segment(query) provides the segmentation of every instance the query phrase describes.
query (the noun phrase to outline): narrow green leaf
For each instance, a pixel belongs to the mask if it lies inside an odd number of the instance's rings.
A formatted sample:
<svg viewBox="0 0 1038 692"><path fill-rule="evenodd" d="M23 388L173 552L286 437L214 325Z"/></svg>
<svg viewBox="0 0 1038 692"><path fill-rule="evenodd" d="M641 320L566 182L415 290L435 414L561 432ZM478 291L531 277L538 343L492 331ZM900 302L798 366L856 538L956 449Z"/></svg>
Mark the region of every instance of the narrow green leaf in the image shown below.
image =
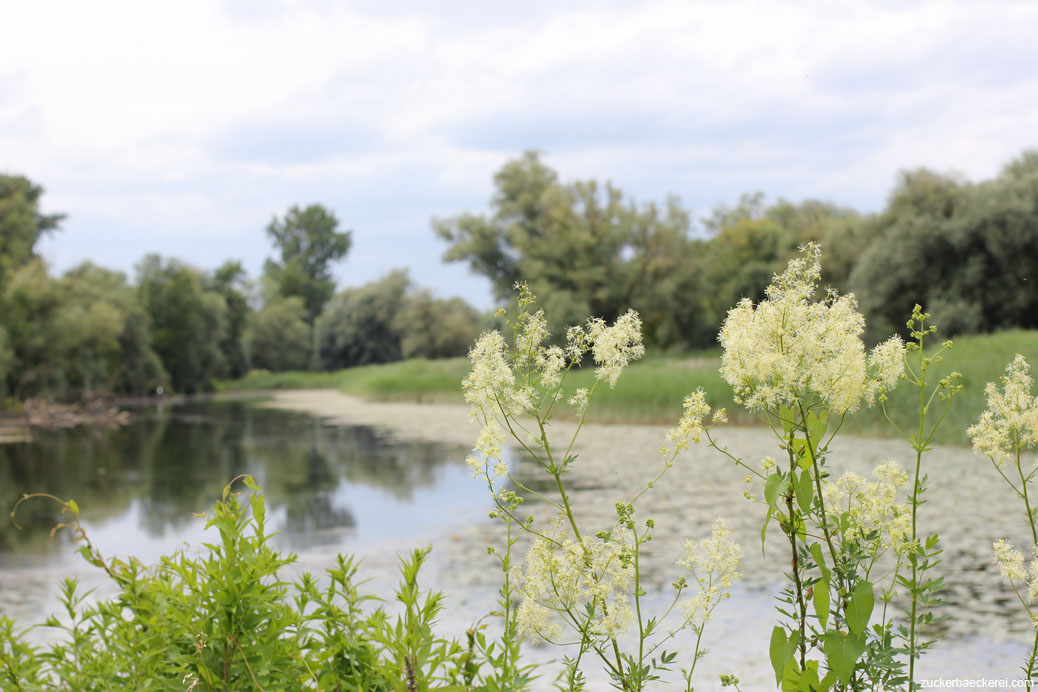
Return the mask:
<svg viewBox="0 0 1038 692"><path fill-rule="evenodd" d="M779 413L783 429L788 434L794 429L795 413L793 408L786 406L780 406Z"/></svg>
<svg viewBox="0 0 1038 692"><path fill-rule="evenodd" d="M811 546L811 552L822 575L822 578L827 582L831 582L831 571L828 567L820 544L816 543Z"/></svg>
<svg viewBox="0 0 1038 692"><path fill-rule="evenodd" d="M812 474L810 470L804 470L794 484L794 489L799 506L804 513L810 512L812 502L814 497L814 491Z"/></svg>
<svg viewBox="0 0 1038 692"><path fill-rule="evenodd" d="M828 578L824 578L814 585L813 604L816 616L818 617L821 629L824 629L827 625L829 615L830 599L829 589L830 585Z"/></svg>
<svg viewBox="0 0 1038 692"><path fill-rule="evenodd" d="M873 585L867 581L861 581L856 586L848 603L846 616L848 625L852 632L858 635L862 635L867 626L874 607L874 598Z"/></svg>

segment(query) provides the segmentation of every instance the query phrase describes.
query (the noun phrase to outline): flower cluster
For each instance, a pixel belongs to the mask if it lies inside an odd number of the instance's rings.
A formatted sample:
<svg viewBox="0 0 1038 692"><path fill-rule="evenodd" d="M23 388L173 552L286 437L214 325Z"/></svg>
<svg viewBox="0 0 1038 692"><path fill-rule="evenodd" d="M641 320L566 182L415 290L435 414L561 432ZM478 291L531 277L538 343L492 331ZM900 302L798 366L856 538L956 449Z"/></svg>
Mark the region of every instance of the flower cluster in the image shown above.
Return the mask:
<svg viewBox="0 0 1038 692"><path fill-rule="evenodd" d="M690 443L699 443L703 432L708 428L706 421L711 412L711 408L706 401L706 393L701 387L694 392L684 398L683 413L679 421L678 426L669 430L660 451L665 458L671 458L678 452L688 447ZM722 423L726 421L726 414L724 409L719 409L713 412L712 423Z"/></svg>
<svg viewBox="0 0 1038 692"><path fill-rule="evenodd" d="M462 383L463 394L472 411L472 417L483 425L479 440L467 460L477 476L486 468L493 469L496 475L504 475L506 470L500 460L502 432L501 425L516 416L535 416L543 405L563 401L562 380L569 367L579 364L589 350L596 366L596 379L614 386L624 368L632 361L644 355L640 319L635 311L627 311L612 326L597 318L588 319L586 325L570 327L567 333L565 346L551 345L544 310L530 311L535 298L524 284L517 284L519 310L513 325L514 339L511 349L500 331L490 331L479 337L470 351L471 370ZM587 388L579 388L569 397L568 402L581 415L585 414L592 394Z"/></svg>
<svg viewBox="0 0 1038 692"><path fill-rule="evenodd" d="M1032 379L1029 374L1029 365L1024 357L1018 354L1006 367L1006 374L1002 377L1003 387L1001 392L994 383L988 383L986 390L988 405L977 423L968 429L968 435L972 442L974 450L989 457L999 468L1016 450L1038 445L1038 396L1031 395Z"/></svg>
<svg viewBox="0 0 1038 692"><path fill-rule="evenodd" d="M1024 555L1018 550L1014 548L1008 540L1001 539L993 543L993 550L994 562L998 566L1002 576L1014 589L1025 605L1038 600L1038 546L1032 560L1027 564ZM1021 585L1027 590L1022 594L1019 589Z"/></svg>
<svg viewBox="0 0 1038 692"><path fill-rule="evenodd" d="M698 542L686 541L687 556L677 564L688 569L699 586L699 591L695 596L683 602L682 607L686 622L701 625L708 620L715 606L721 601L730 597L730 588L741 575L738 571L742 553L740 546L731 537L731 532L723 518L717 518L714 524L711 536Z"/></svg>
<svg viewBox="0 0 1038 692"><path fill-rule="evenodd" d="M751 410L777 410L780 406L817 400L839 414L856 410L862 401L871 404L877 395L894 386L903 373L904 343L896 336L867 354L860 337L864 329L864 321L853 295L840 296L831 290L822 301L814 302L816 285L820 278L820 248L812 243L803 247L803 255L792 260L784 273L776 276L766 291L766 298L755 307L749 299L742 299L728 314L719 336L723 349L721 375L734 388L737 401Z"/></svg>
<svg viewBox="0 0 1038 692"><path fill-rule="evenodd" d="M626 632L632 622L631 589L634 578L634 568L630 561L633 538L629 531L621 527L611 532L580 542L567 533L560 530L538 537L529 551L521 577L522 602L517 613L518 628L523 638L540 638L557 643L562 634L561 621L566 620L580 631L586 618L590 619L589 633L605 639L614 639Z"/></svg>
<svg viewBox="0 0 1038 692"><path fill-rule="evenodd" d="M624 367L644 355L641 330L642 324L637 312L629 310L611 326L607 326L601 319L593 318L588 320L586 330L587 339L592 345L592 355L597 366L596 375L599 380L608 380L610 387L614 387Z"/></svg>
<svg viewBox="0 0 1038 692"><path fill-rule="evenodd" d="M908 481L907 475L893 459L876 467L873 472L876 481L870 481L852 472L847 472L836 482L823 481L822 490L826 505L847 515L846 531L865 536L874 530L880 539L877 548L891 548L901 556L910 545L911 535L911 509L909 505L898 501Z"/></svg>

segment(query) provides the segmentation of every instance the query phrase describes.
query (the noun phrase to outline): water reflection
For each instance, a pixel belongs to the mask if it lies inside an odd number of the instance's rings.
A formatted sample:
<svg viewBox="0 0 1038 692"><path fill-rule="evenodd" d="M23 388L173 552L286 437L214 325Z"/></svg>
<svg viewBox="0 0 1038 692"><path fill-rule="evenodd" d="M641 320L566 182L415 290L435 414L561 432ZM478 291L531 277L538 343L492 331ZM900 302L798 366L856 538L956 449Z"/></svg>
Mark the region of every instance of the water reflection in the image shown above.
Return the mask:
<svg viewBox="0 0 1038 692"><path fill-rule="evenodd" d="M482 488L470 480L463 461L466 450L435 444L397 441L372 428L328 426L309 416L251 406L242 402L223 402L135 412L134 423L117 430L68 430L39 435L35 442L0 445L0 507L10 508L24 492L44 492L77 500L93 541L107 554L133 554L151 560L185 542L196 544L203 540L201 523L191 515L208 509L228 480L242 473L252 474L265 488L271 515L282 547L295 550L320 545L347 549L362 543L417 537L440 526L485 513L486 502ZM51 539L48 532L58 518L53 505L33 501L18 511L23 530L17 532L9 522L0 522L0 568L65 563L72 559L66 538Z"/></svg>

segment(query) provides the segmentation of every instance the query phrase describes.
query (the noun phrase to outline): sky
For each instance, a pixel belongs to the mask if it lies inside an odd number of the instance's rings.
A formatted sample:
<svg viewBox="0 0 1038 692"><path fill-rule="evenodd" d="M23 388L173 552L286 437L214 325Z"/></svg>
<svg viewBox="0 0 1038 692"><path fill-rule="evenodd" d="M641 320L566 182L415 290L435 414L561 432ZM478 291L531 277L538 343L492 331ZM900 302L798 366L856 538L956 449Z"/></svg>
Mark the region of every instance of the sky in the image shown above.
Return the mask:
<svg viewBox="0 0 1038 692"><path fill-rule="evenodd" d="M772 199L822 199L868 211L881 209L900 169L924 167L985 180L1038 139L1038 2L932 2L690 1L633 2L313 0L0 2L0 172L25 175L44 187L43 210L68 214L61 231L41 243L40 251L58 273L87 260L129 273L145 253L156 252L208 269L235 258L255 277L273 251L263 228L294 204L323 203L353 234L353 249L334 271L342 286L359 285L400 266L441 296L462 295L481 308L492 305L489 283L460 264L440 262L446 245L431 232L430 219L488 211L494 172L527 149L538 149L563 180L608 179L641 203L675 194L700 217L757 189Z"/></svg>

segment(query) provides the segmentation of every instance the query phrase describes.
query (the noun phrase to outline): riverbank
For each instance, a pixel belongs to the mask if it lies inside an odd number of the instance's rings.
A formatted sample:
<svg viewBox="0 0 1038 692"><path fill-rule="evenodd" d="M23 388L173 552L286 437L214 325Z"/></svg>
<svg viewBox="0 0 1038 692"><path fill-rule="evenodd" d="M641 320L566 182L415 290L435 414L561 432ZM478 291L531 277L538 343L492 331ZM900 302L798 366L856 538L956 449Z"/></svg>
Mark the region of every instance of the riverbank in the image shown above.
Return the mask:
<svg viewBox="0 0 1038 692"><path fill-rule="evenodd" d="M920 666L925 676L970 677L1013 675L1033 631L991 562L991 541L1004 536L1022 546L1028 537L1023 517L1016 521L1016 500L988 462L962 447L937 446L926 459L931 485L920 517L924 532L942 535L947 620L941 633L945 636ZM658 530L645 559L649 587L661 595L680 573L674 563L683 555L684 540L705 537L715 516L724 515L744 550L743 581L734 597L720 608L707 634L713 654L702 662L705 682L714 672L733 672L745 681L744 690L764 686L770 671L765 656L774 615L771 606L781 582L766 568L759 536L764 509L743 499L744 475L715 451L700 445L682 454L668 476L639 502L639 516L653 516ZM569 477L575 510L592 532L610 526L615 503L631 496L661 469L657 451L668 426L586 424L575 451L579 456ZM399 438L466 445L478 434L463 405L371 401L333 391L273 391L271 400L261 405L302 411L338 425L365 425L380 428ZM435 543L439 573L434 581L470 595L489 593L498 586L498 575L485 547L503 545L498 526L488 521L459 529ZM867 476L876 465L894 457L906 467L912 456L909 447L900 441L841 437L830 459L834 476L848 470ZM736 454L752 462L775 452L775 438L766 429L726 426L717 431L718 440ZM780 535L773 523L765 549L771 568L782 562ZM537 481L534 465L513 454L510 464L522 480ZM554 423L552 435L567 439L574 429L573 422ZM536 512L536 503L524 505Z"/></svg>
<svg viewBox="0 0 1038 692"><path fill-rule="evenodd" d="M597 397L589 418L590 422L659 425L672 425L679 417L684 397L698 388L704 388L709 403L716 408L726 408L733 425L753 425L757 422L733 403L731 388L719 376L720 353L719 349L681 355L654 354L628 367L615 388ZM466 358L431 361L419 359L386 364L361 366L330 373L296 372L272 373L258 370L239 380L218 382L217 390L224 393L326 388L373 401L423 403L461 403L460 383L470 368ZM998 381L1007 365L1018 352L1038 368L1038 331L1010 330L993 334L958 337L952 349L943 354L944 362L935 364L928 375L931 383L955 371L962 374L963 391L955 398L935 441L947 444L967 445L966 429L974 423L986 405L985 383ZM861 411L847 420L843 430L862 436L889 438L897 434L878 407ZM887 409L895 421L913 420L918 414L918 394L904 383L888 397ZM585 368L567 376L568 388L589 387L595 378L593 368Z"/></svg>

